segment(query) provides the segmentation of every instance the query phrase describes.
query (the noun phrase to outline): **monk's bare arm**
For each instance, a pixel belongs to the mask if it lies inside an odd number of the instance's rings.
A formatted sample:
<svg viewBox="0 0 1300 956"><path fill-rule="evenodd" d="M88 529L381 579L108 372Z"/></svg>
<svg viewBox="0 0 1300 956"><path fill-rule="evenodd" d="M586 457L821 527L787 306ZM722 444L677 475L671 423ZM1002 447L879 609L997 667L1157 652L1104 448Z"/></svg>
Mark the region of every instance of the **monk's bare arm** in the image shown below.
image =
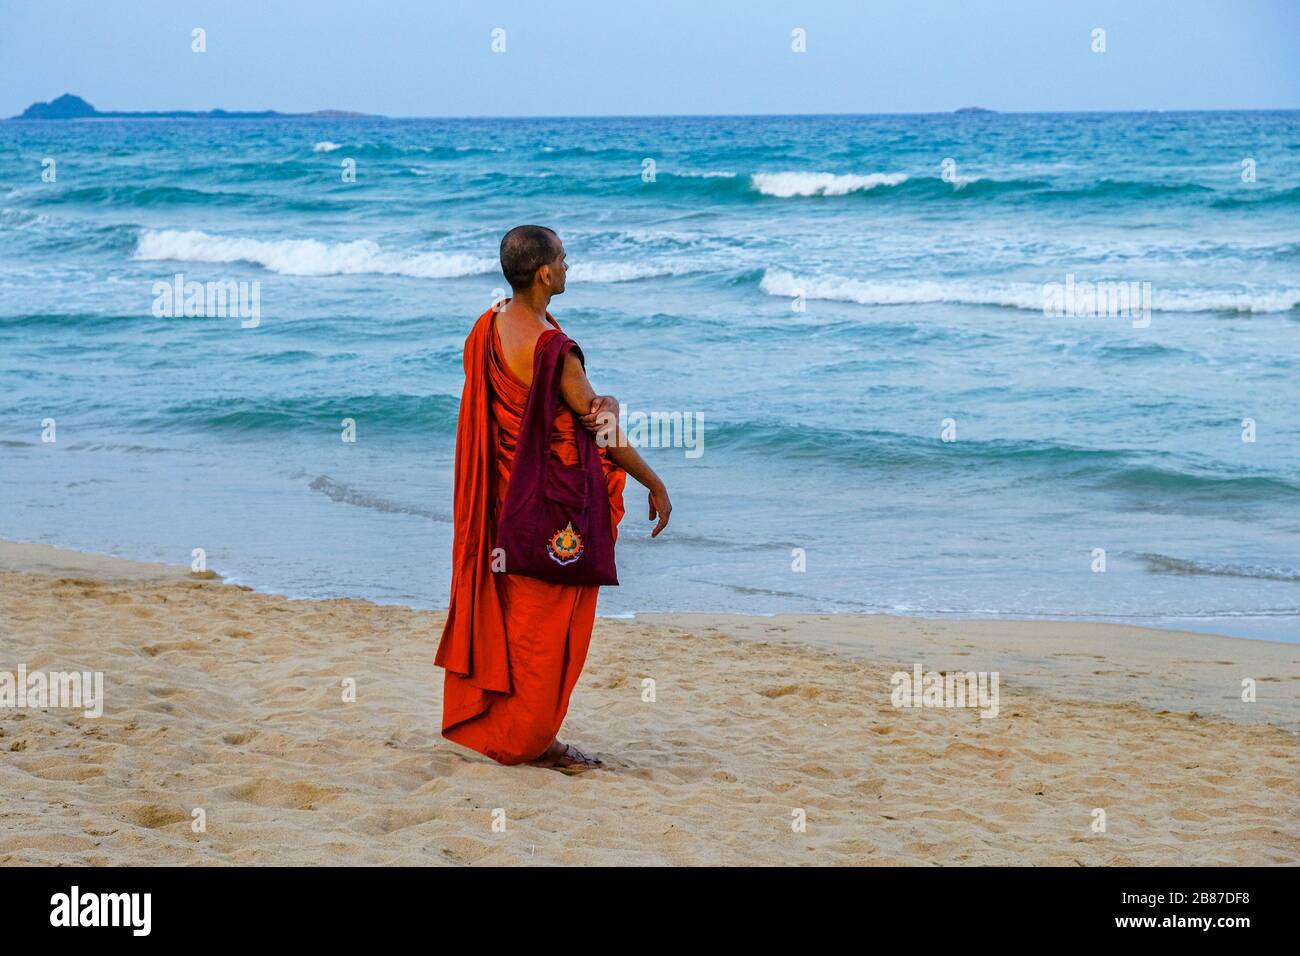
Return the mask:
<svg viewBox="0 0 1300 956"><path fill-rule="evenodd" d="M588 414L597 395L587 379L582 363L574 352L570 351L566 354L564 367L561 374L560 390L561 396L569 407L580 417Z"/></svg>
<svg viewBox="0 0 1300 956"><path fill-rule="evenodd" d="M662 480L627 441L620 425L617 429L617 440L605 447L609 457L649 491L649 520L658 520L651 537L657 536L668 523L672 507ZM579 417L585 427L595 431L601 425L594 420L603 412L618 415L618 403L612 396L598 396L586 376L581 362L573 352L568 352L561 377L560 392L565 402Z"/></svg>

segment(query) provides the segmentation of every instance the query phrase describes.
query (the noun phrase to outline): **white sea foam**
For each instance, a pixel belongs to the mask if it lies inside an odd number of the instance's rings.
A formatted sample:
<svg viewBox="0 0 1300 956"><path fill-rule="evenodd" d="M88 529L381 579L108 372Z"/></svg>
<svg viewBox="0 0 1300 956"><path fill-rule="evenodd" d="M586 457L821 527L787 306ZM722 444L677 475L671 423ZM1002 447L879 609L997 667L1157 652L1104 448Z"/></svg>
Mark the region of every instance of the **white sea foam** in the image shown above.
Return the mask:
<svg viewBox="0 0 1300 956"><path fill-rule="evenodd" d="M287 275L316 276L366 274L397 275L430 279L444 279L496 273L500 267L497 259L458 253L386 251L369 239L329 244L315 239L264 240L245 237L214 236L200 231L146 230L139 236L135 260L226 263L246 262L262 266L269 271ZM669 262L585 261L574 263L567 276L573 282L613 283L684 274L695 271L688 260L678 259Z"/></svg>
<svg viewBox="0 0 1300 956"><path fill-rule="evenodd" d="M782 172L778 173L759 173L752 176L752 184L762 194L780 198L845 195L852 192L869 190L884 186L896 186L906 181L908 175L900 173L872 173L864 175L840 175L829 173Z"/></svg>
<svg viewBox="0 0 1300 956"><path fill-rule="evenodd" d="M498 269L497 259L450 253L385 251L370 239L329 244L313 239L262 240L244 237L213 236L200 231L146 230L139 237L134 259L222 263L247 262L259 265L272 272L288 275L313 276L365 274L397 275L433 279L453 278L491 273Z"/></svg>
<svg viewBox="0 0 1300 956"><path fill-rule="evenodd" d="M679 260L676 264L621 262L579 262L570 267L567 275L569 280L577 282L612 283L686 274L696 270L688 262Z"/></svg>
<svg viewBox="0 0 1300 956"><path fill-rule="evenodd" d="M330 152L341 148L341 145L330 141L322 141L316 143L313 147L313 152Z"/></svg>
<svg viewBox="0 0 1300 956"><path fill-rule="evenodd" d="M801 293L808 299L843 301L867 305L891 305L941 303L997 306L1043 312L1044 292L1041 283L903 279L885 280L857 280L832 275L801 277L780 269L766 269L759 287L771 296L792 297ZM1264 291L1240 292L1217 290L1182 290L1167 292L1158 289L1153 293L1152 309L1161 312L1217 312L1262 313L1290 311L1300 305L1300 288L1289 288Z"/></svg>
<svg viewBox="0 0 1300 956"><path fill-rule="evenodd" d="M1300 289L1291 288L1262 292L1244 293L1225 291L1180 292L1155 295L1153 306L1157 311L1174 312L1212 312L1271 313L1292 311L1300 304Z"/></svg>
<svg viewBox="0 0 1300 956"><path fill-rule="evenodd" d="M1041 285L974 283L901 279L895 280L857 280L834 276L801 277L782 270L767 269L760 283L760 289L771 295L789 297L802 293L808 299L844 301L867 305L892 305L948 302L981 305L992 305L1042 311L1044 296Z"/></svg>

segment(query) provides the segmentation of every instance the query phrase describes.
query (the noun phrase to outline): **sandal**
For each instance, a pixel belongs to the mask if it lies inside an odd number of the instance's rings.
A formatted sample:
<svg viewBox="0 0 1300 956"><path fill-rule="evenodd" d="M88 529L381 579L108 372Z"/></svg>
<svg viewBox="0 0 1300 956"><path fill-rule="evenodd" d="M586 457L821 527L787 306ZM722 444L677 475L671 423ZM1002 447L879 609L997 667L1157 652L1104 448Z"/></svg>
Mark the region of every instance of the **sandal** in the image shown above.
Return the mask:
<svg viewBox="0 0 1300 956"><path fill-rule="evenodd" d="M563 748L557 752L550 749L531 764L535 766L556 770L567 775L576 775L595 769L603 768L605 764L597 758L588 757L571 745L559 745ZM559 744L558 739L551 747Z"/></svg>

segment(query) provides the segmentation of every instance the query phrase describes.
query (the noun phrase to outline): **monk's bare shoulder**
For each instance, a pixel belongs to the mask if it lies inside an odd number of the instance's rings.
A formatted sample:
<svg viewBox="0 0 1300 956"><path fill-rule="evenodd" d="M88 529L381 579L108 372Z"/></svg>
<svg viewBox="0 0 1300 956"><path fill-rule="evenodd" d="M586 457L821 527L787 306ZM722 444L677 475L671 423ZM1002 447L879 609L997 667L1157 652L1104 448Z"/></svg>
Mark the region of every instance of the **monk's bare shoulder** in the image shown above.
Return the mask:
<svg viewBox="0 0 1300 956"><path fill-rule="evenodd" d="M543 330L536 323L531 317L512 316L508 310L495 317L496 329L506 363L512 373L525 385L532 382L534 356L537 342Z"/></svg>

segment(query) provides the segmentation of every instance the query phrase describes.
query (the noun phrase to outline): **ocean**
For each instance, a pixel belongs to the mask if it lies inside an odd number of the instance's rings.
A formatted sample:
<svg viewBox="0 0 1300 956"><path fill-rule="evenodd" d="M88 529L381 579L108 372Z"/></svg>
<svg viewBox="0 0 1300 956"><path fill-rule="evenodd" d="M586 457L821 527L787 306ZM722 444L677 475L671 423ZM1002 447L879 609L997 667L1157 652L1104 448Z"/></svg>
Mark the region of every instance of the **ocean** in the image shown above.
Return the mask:
<svg viewBox="0 0 1300 956"><path fill-rule="evenodd" d="M602 615L666 610L1034 617L1119 621L1287 641L1300 641L1300 427L1296 365L1300 326L1300 112L529 119L0 122L0 537L184 565L200 547L208 565L235 583L300 597L359 597L426 608L445 607L449 586L453 450L464 335L505 287L495 258L501 234L521 222L552 226L569 250L568 288L550 311L584 349L592 382L636 412L680 413L703 422L703 448L645 447L675 503L670 528L651 541L643 491L630 481L618 552L621 586L601 591ZM259 312L192 316L158 303L178 273L188 282L246 283Z"/></svg>

